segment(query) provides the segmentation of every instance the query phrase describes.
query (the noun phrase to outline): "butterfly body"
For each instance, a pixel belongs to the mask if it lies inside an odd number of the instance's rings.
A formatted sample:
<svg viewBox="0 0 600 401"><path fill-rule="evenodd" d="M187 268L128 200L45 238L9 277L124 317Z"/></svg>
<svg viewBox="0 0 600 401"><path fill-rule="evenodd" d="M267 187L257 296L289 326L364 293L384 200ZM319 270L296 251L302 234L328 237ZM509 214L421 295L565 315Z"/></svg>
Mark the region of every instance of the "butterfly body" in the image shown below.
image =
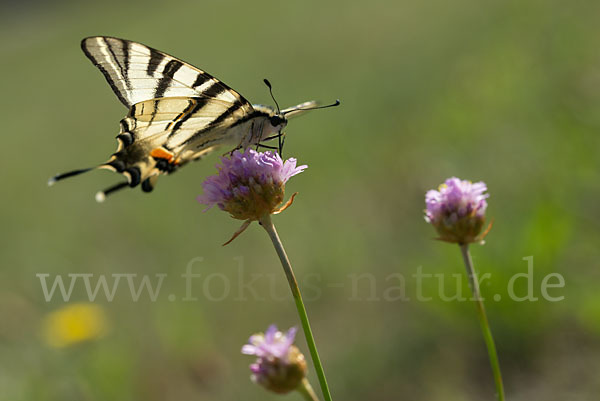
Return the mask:
<svg viewBox="0 0 600 401"><path fill-rule="evenodd" d="M146 193L153 189L159 175L172 173L190 161L199 159L220 146L229 146L228 150L258 145L263 141L281 137L283 128L287 125L287 118L311 108L316 108L316 102L312 101L279 111L267 106L253 105L238 93L211 75L176 58L142 44L117 38L97 36L85 38L81 45L85 54L102 73L118 98L129 110L127 116L121 120L117 151L108 160L96 168L113 170L124 175L127 180L99 193L96 199L101 200L109 193L127 186L134 187L140 185ZM58 175L50 180L49 185L57 181L93 169L81 169Z"/></svg>

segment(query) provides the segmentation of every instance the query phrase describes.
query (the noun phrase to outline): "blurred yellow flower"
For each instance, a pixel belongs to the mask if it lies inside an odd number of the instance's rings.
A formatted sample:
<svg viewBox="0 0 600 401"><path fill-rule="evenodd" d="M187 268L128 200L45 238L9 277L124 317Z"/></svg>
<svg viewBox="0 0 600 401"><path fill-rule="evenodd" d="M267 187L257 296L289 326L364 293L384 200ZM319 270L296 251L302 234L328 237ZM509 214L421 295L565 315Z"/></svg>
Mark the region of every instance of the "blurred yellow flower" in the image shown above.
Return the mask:
<svg viewBox="0 0 600 401"><path fill-rule="evenodd" d="M49 346L59 348L64 347L85 341L96 339L105 335L108 330L108 321L103 309L100 306L91 304L78 303L63 307L48 314L44 319L43 330L42 334L45 341Z"/></svg>

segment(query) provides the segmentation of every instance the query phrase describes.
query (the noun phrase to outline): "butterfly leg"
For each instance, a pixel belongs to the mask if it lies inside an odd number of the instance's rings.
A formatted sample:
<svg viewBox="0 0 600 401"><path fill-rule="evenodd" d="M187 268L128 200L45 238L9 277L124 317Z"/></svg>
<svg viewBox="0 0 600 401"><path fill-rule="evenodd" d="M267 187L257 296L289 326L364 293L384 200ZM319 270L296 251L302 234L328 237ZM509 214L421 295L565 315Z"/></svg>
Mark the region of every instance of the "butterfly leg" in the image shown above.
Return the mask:
<svg viewBox="0 0 600 401"><path fill-rule="evenodd" d="M258 148L262 148L274 150L278 150L278 147L274 146L270 146L261 144L257 144L256 147L257 152L260 149Z"/></svg>
<svg viewBox="0 0 600 401"><path fill-rule="evenodd" d="M282 152L285 141L285 133L278 133L278 134L270 136L264 139L263 140L262 142L278 139L278 145L277 147L273 147L260 144L257 144L257 146L256 150L258 150L259 146L265 148L276 150L278 150L278 152L282 157Z"/></svg>

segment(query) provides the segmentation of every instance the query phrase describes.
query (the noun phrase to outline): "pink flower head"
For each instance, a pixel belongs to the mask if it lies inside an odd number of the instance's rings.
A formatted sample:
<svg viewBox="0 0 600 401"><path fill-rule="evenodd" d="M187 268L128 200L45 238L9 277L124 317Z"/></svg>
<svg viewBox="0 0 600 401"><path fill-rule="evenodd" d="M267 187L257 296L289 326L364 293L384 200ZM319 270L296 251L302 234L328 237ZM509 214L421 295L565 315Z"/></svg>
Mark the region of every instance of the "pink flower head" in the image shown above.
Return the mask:
<svg viewBox="0 0 600 401"><path fill-rule="evenodd" d="M308 167L306 165L298 166L295 158L290 158L284 162L277 153L268 151L263 153L249 148L243 152L235 151L230 158L221 157L221 164L217 165L218 173L207 178L202 184L204 193L196 198L199 202L208 206L207 210L216 205L222 210L229 212L233 218L244 220L258 220L261 216L276 212L277 208L283 201L285 184L291 177L300 173Z"/></svg>
<svg viewBox="0 0 600 401"><path fill-rule="evenodd" d="M284 334L277 329L276 325L271 325L264 334L260 333L251 336L249 340L249 344L244 345L241 352L248 355L254 355L260 358L284 358L289 352L289 350L294 341L297 330L295 327L290 328L287 333Z"/></svg>
<svg viewBox="0 0 600 401"><path fill-rule="evenodd" d="M484 182L473 183L453 177L448 179L436 190L431 190L426 193L426 201L425 220L436 228L441 240L463 244L480 241L483 236L479 236L484 225L488 194L486 195L487 187Z"/></svg>
<svg viewBox="0 0 600 401"><path fill-rule="evenodd" d="M250 337L249 344L243 345L241 353L254 356L258 359L249 367L252 373L251 380L276 393L285 393L297 389L306 374L306 364L304 356L293 343L296 335L296 328L292 327L285 333L280 332L275 325L271 325L265 333L256 334Z"/></svg>

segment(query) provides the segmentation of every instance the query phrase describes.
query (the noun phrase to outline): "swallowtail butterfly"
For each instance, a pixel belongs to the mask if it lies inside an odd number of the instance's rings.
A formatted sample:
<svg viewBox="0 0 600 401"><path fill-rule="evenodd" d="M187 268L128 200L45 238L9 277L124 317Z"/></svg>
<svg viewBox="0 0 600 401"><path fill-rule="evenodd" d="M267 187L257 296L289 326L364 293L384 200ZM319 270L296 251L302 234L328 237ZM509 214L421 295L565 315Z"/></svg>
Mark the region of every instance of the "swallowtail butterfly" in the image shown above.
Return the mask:
<svg viewBox="0 0 600 401"><path fill-rule="evenodd" d="M308 110L339 105L339 100L330 105L318 107L315 101L306 102L283 110L261 105L253 105L237 92L206 72L167 54L136 42L110 37L97 36L83 39L81 46L84 53L102 73L118 98L129 110L127 116L121 120L117 151L104 163L96 167L76 170L57 175L49 180L49 186L59 180L99 168L115 171L125 176L126 180L96 194L96 200L103 201L108 194L120 189L140 185L144 192L152 191L159 175L172 173L190 161L198 159L222 145L230 146L236 149L255 145L268 147L261 142L278 138L281 152L283 130L288 118Z"/></svg>

